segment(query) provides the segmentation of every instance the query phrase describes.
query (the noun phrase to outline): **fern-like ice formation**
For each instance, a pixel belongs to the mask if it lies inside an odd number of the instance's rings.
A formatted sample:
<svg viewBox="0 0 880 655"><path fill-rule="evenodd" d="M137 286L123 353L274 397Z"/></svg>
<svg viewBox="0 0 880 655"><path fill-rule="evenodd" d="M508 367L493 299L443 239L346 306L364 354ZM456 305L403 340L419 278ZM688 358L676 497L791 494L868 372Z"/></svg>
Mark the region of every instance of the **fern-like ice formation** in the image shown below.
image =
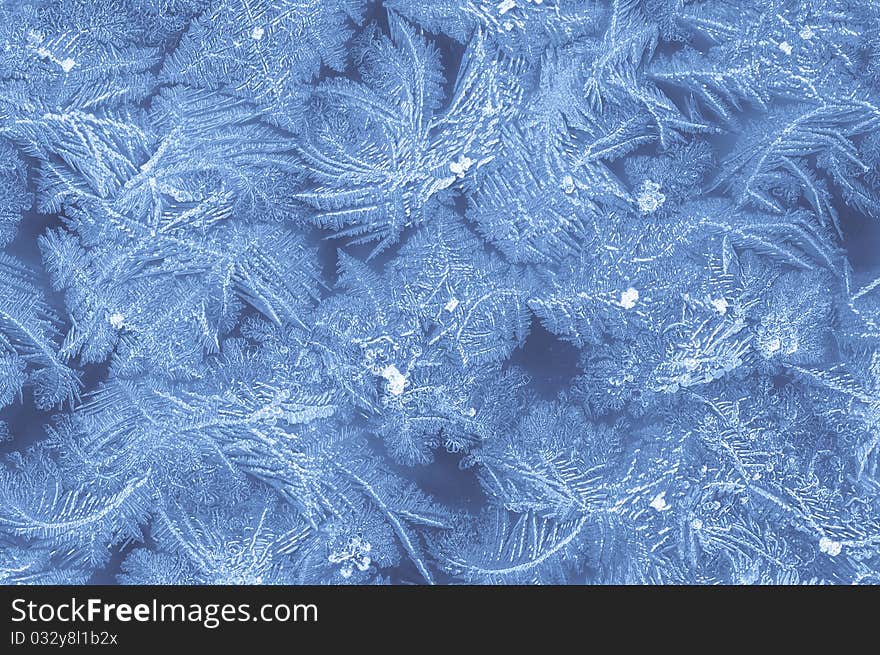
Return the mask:
<svg viewBox="0 0 880 655"><path fill-rule="evenodd" d="M575 583L880 583L880 4L863 0L0 0L0 519L0 583Z"/></svg>

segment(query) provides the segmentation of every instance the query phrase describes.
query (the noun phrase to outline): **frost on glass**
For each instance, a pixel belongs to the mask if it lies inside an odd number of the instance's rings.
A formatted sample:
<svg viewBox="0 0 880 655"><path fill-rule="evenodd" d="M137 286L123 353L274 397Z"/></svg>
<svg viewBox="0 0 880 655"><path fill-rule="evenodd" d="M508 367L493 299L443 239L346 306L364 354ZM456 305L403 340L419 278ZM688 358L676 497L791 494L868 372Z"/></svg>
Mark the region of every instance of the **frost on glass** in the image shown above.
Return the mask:
<svg viewBox="0 0 880 655"><path fill-rule="evenodd" d="M279 0L0 0L0 583L336 584L405 583L731 584L880 583L880 6L869 0Z"/></svg>

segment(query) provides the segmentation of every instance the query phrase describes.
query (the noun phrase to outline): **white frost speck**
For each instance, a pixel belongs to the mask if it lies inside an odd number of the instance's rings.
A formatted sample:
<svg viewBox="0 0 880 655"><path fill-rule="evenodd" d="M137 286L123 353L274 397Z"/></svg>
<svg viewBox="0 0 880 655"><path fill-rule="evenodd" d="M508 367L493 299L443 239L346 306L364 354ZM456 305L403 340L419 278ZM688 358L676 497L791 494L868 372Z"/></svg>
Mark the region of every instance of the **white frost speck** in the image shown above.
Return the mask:
<svg viewBox="0 0 880 655"><path fill-rule="evenodd" d="M573 177L570 175L565 175L561 181L563 191L567 194L573 193L575 189L575 185Z"/></svg>
<svg viewBox="0 0 880 655"><path fill-rule="evenodd" d="M69 57L62 60L58 59L50 50L43 46L36 46L41 42L43 37L38 33L31 32L29 39L34 50L40 58L47 59L56 64L66 73L73 69L76 64L75 60Z"/></svg>
<svg viewBox="0 0 880 655"><path fill-rule="evenodd" d="M474 161L465 155L461 155L457 161L450 163L449 167L451 172L460 178L463 178L465 174L474 163Z"/></svg>
<svg viewBox="0 0 880 655"><path fill-rule="evenodd" d="M764 345L764 349L767 354L771 356L781 350L782 346L782 339L778 336L775 335L765 341Z"/></svg>
<svg viewBox="0 0 880 655"><path fill-rule="evenodd" d="M803 40L809 40L813 37L814 33L810 26L805 26L800 30L799 35Z"/></svg>
<svg viewBox="0 0 880 655"><path fill-rule="evenodd" d="M500 15L504 15L508 11L516 7L517 6L515 0L502 0L497 6Z"/></svg>
<svg viewBox="0 0 880 655"><path fill-rule="evenodd" d="M625 309L630 309L635 306L639 298L639 293L637 289L630 287L626 291L622 292L619 304Z"/></svg>
<svg viewBox="0 0 880 655"><path fill-rule="evenodd" d="M112 314L108 319L110 324L117 330L122 328L124 323L125 318L123 314L117 312Z"/></svg>
<svg viewBox="0 0 880 655"><path fill-rule="evenodd" d="M250 35L252 39L257 40L261 40L265 33L264 28L260 26L255 26Z"/></svg>
<svg viewBox="0 0 880 655"><path fill-rule="evenodd" d="M649 505L655 510L659 512L669 510L671 506L666 502L665 497L665 491L664 491L657 494L652 500Z"/></svg>
<svg viewBox="0 0 880 655"><path fill-rule="evenodd" d="M446 304L444 307L445 310L449 312L453 312L458 306L460 304L458 298L452 297Z"/></svg>
<svg viewBox="0 0 880 655"><path fill-rule="evenodd" d="M402 394L406 383L406 377L399 371L395 365L388 365L382 369L381 373L382 377L386 379L389 393L395 396L398 396Z"/></svg>
<svg viewBox="0 0 880 655"><path fill-rule="evenodd" d="M665 203L666 197L660 190L661 185L653 180L647 179L642 183L641 189L636 198L639 208L642 213L651 213L657 210Z"/></svg>
<svg viewBox="0 0 880 655"><path fill-rule="evenodd" d="M783 41L778 46L781 51L787 55L791 55L793 50L792 46L787 42Z"/></svg>
<svg viewBox="0 0 880 655"><path fill-rule="evenodd" d="M726 314L729 305L725 298L720 298L711 300L711 304L718 313L723 315Z"/></svg>
<svg viewBox="0 0 880 655"><path fill-rule="evenodd" d="M834 557L840 554L842 550L842 544L839 542L823 536L819 541L819 547L820 551L827 554L832 557Z"/></svg>

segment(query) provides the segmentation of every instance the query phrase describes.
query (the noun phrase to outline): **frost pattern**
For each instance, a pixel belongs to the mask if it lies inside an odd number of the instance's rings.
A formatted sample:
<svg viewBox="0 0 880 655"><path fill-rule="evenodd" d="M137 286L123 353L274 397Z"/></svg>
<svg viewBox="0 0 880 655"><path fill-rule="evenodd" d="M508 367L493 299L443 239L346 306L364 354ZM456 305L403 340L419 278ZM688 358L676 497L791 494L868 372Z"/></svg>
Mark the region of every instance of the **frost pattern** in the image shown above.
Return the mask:
<svg viewBox="0 0 880 655"><path fill-rule="evenodd" d="M333 584L402 583L745 584L880 583L880 60L880 4L866 0L98 0L0 0L0 544L1 583Z"/></svg>

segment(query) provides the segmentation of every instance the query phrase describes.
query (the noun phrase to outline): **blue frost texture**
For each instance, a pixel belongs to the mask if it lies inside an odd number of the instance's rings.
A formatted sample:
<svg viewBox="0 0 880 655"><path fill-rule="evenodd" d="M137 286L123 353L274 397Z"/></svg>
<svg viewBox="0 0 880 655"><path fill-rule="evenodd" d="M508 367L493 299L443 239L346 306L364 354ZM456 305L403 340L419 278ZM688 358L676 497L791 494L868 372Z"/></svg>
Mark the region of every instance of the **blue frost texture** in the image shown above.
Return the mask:
<svg viewBox="0 0 880 655"><path fill-rule="evenodd" d="M0 0L0 584L165 584L879 584L880 565L880 3L865 0Z"/></svg>

